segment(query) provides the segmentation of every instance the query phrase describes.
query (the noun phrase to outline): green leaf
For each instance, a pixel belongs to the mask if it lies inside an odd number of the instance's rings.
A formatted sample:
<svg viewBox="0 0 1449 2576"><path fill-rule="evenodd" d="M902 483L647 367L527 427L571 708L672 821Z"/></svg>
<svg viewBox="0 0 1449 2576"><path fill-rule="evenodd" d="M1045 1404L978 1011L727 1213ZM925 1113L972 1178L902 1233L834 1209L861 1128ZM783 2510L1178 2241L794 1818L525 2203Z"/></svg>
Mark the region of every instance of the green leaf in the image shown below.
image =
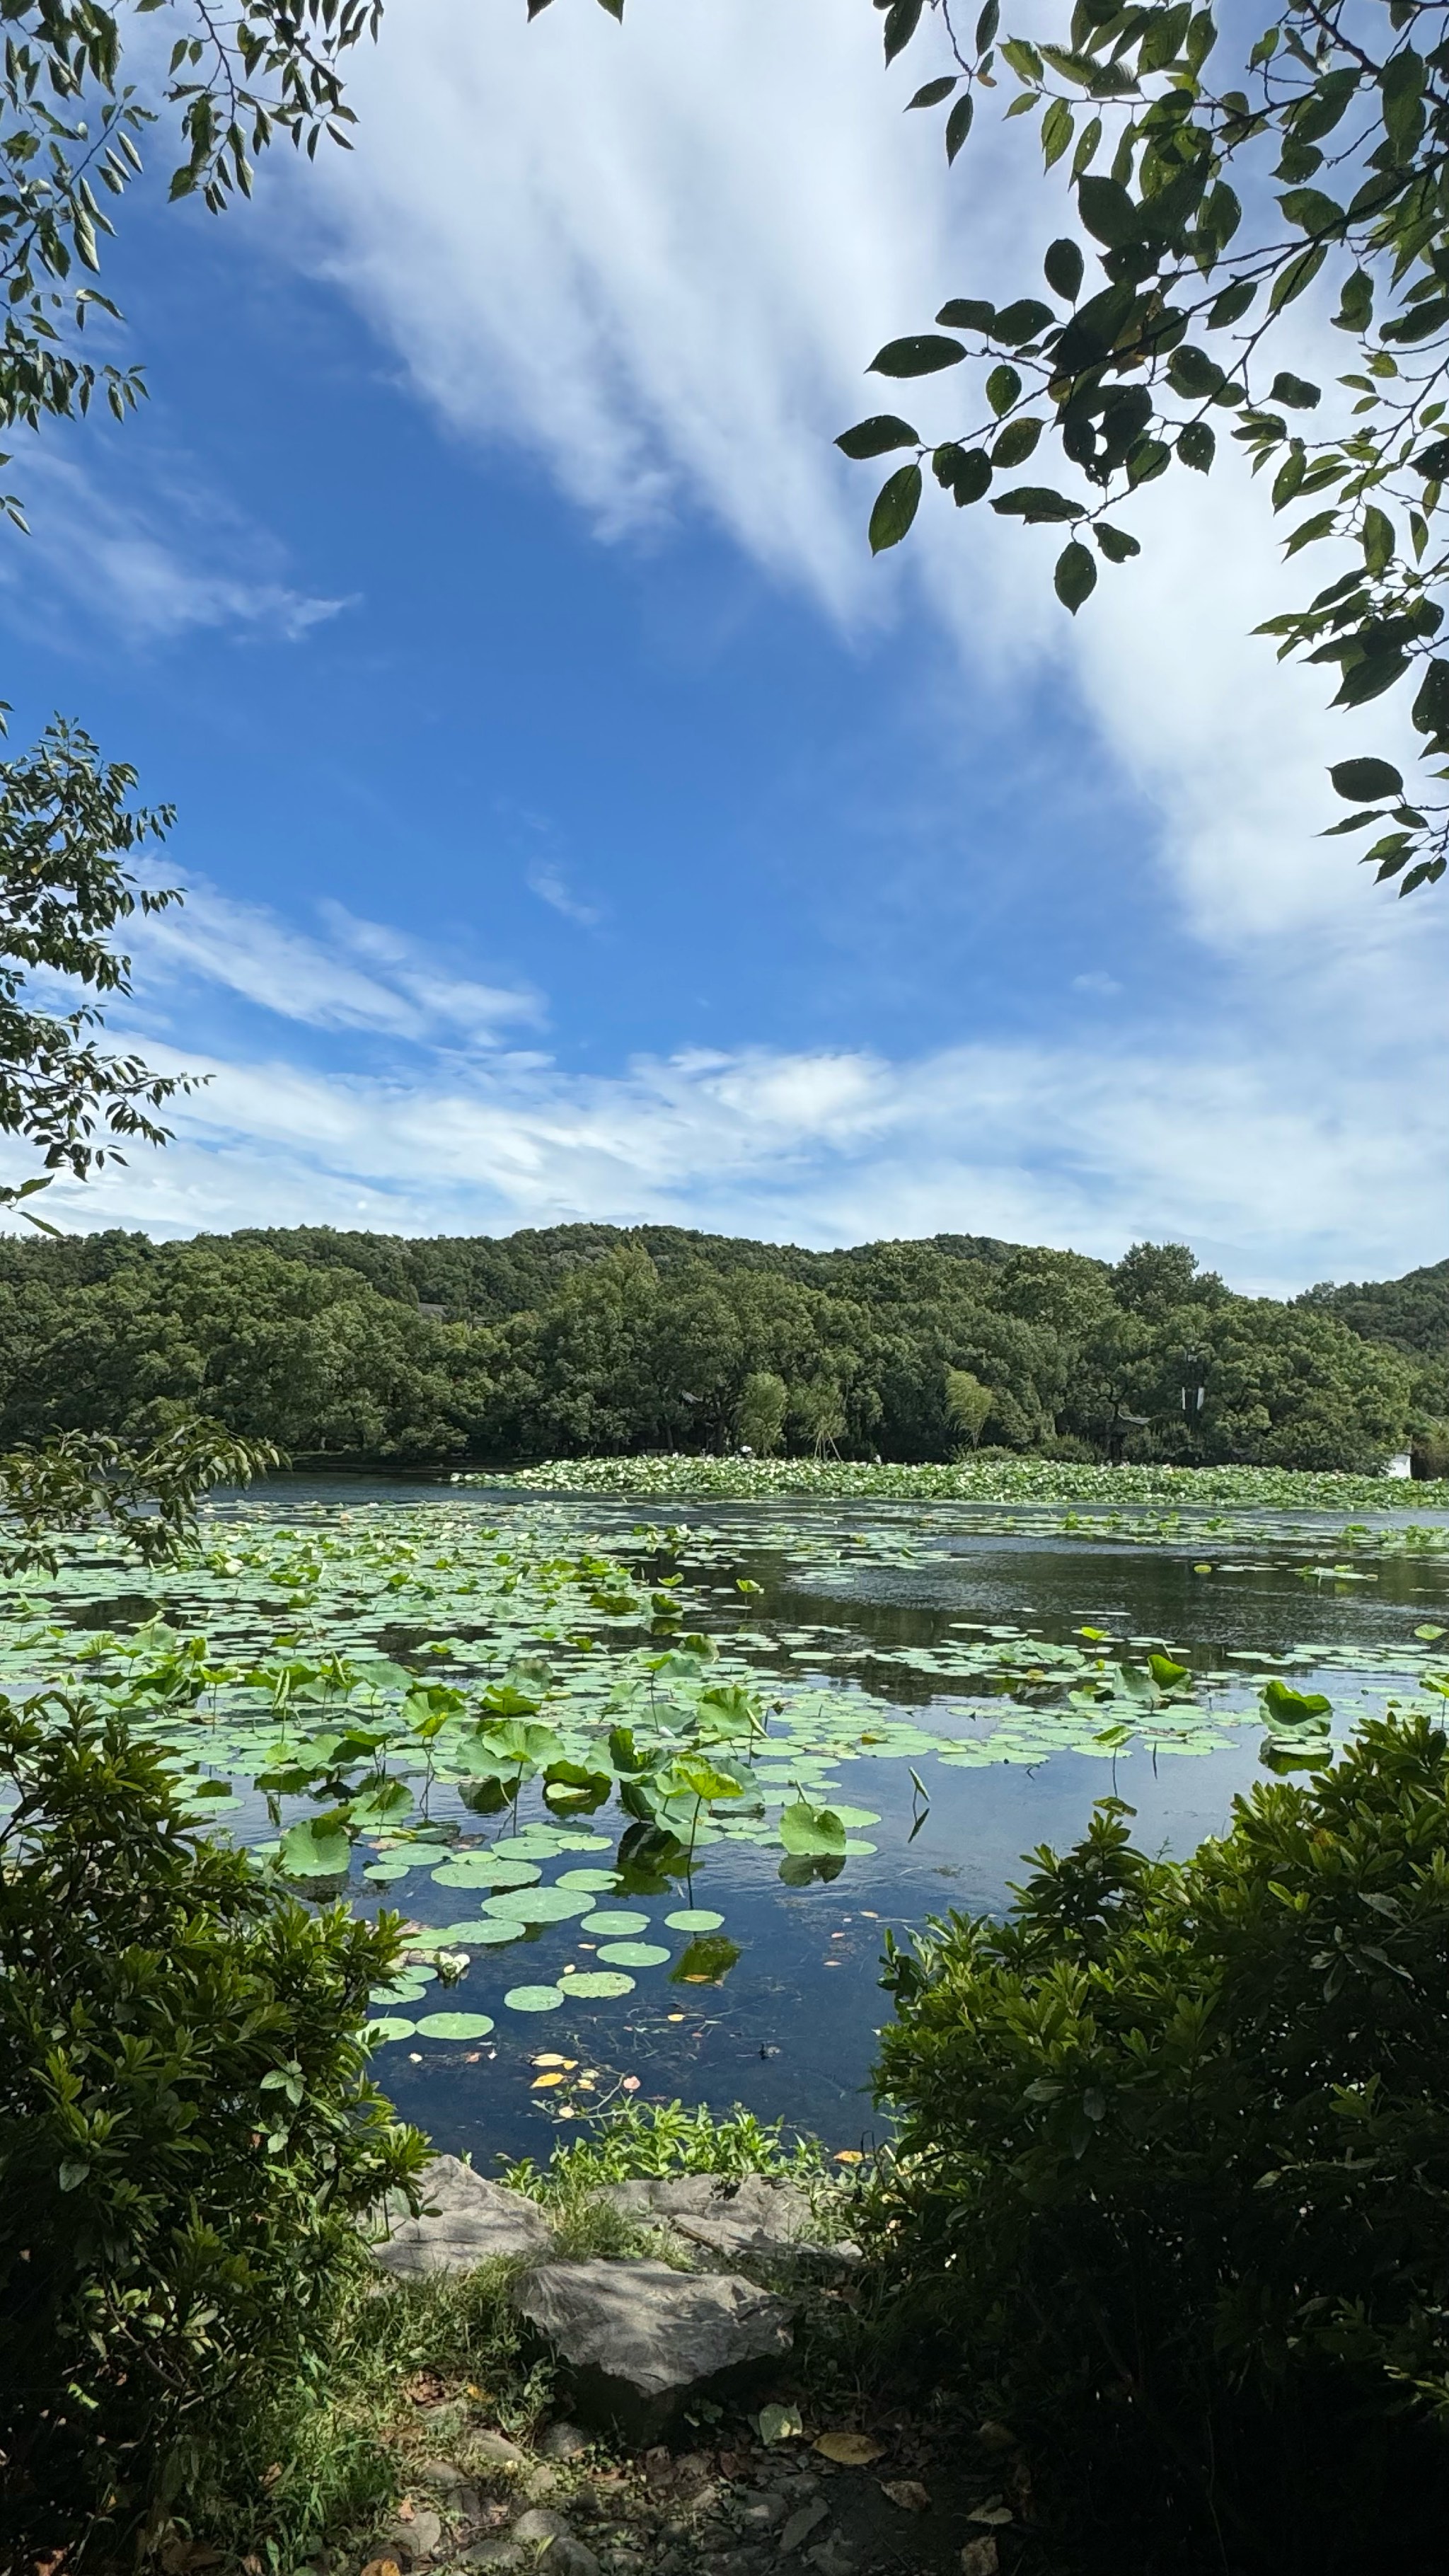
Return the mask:
<svg viewBox="0 0 1449 2576"><path fill-rule="evenodd" d="M899 339L885 345L871 362L868 372L878 372L894 378L914 378L941 371L960 362L968 353L959 341L936 334L919 334Z"/></svg>
<svg viewBox="0 0 1449 2576"><path fill-rule="evenodd" d="M1051 290L1068 302L1075 303L1079 294L1084 274L1084 259L1080 246L1071 238L1060 238L1050 244L1043 260L1044 275Z"/></svg>
<svg viewBox="0 0 1449 2576"><path fill-rule="evenodd" d="M559 1985L520 1985L508 1990L503 1997L505 2008L524 2013L538 2013L551 2011L560 2007L566 1998Z"/></svg>
<svg viewBox="0 0 1449 2576"><path fill-rule="evenodd" d="M605 1969L582 1972L568 1978L566 1990L569 1997L587 2000L617 1999L636 1990L636 1979L622 1971Z"/></svg>
<svg viewBox="0 0 1449 2576"><path fill-rule="evenodd" d="M1075 129L1071 108L1065 100L1058 98L1051 101L1043 117L1042 126L1042 139L1045 167L1049 169L1062 157L1072 141Z"/></svg>
<svg viewBox="0 0 1449 2576"><path fill-rule="evenodd" d="M985 392L991 408L998 418L1009 411L1022 394L1022 379L1015 369L1003 363L994 368L986 377Z"/></svg>
<svg viewBox="0 0 1449 2576"><path fill-rule="evenodd" d="M868 530L871 553L876 555L900 542L908 532L918 509L922 488L922 477L919 463L897 469L882 487L873 506Z"/></svg>
<svg viewBox="0 0 1449 2576"><path fill-rule="evenodd" d="M1113 248L1122 247L1137 239L1139 230L1139 210L1125 188L1116 179L1085 174L1077 183L1078 203L1083 222L1096 239Z"/></svg>
<svg viewBox="0 0 1449 2576"><path fill-rule="evenodd" d="M1183 344L1173 352L1168 365L1168 376L1174 390L1187 399L1203 399L1214 395L1225 381L1225 370L1206 352L1190 344Z"/></svg>
<svg viewBox="0 0 1449 2576"><path fill-rule="evenodd" d="M966 90L954 104L946 123L945 142L948 164L953 164L968 136L974 115L974 99L971 90Z"/></svg>
<svg viewBox="0 0 1449 2576"><path fill-rule="evenodd" d="M77 2160L65 2160L58 2167L57 2179L59 2190L63 2193L69 2193L77 2188L89 2178L90 2168L88 2162Z"/></svg>
<svg viewBox="0 0 1449 2576"><path fill-rule="evenodd" d="M934 452L933 469L944 487L950 489L957 506L967 506L982 497L989 487L992 477L992 465L989 456L981 449L967 450L951 442Z"/></svg>
<svg viewBox="0 0 1449 2576"><path fill-rule="evenodd" d="M978 17L975 33L975 49L978 56L983 53L994 43L1000 25L1000 9L999 0L987 0Z"/></svg>
<svg viewBox="0 0 1449 2576"><path fill-rule="evenodd" d="M1266 1683L1260 1695L1266 1711L1276 1724L1307 1725L1320 1731L1332 1716L1332 1702L1323 1694L1302 1694L1281 1680L1274 1677Z"/></svg>
<svg viewBox="0 0 1449 2576"><path fill-rule="evenodd" d="M1086 546L1073 539L1058 558L1054 571L1054 587L1058 598L1073 615L1095 587L1097 579L1097 566L1093 556Z"/></svg>
<svg viewBox="0 0 1449 2576"><path fill-rule="evenodd" d="M1378 505L1368 504L1365 509L1361 532L1361 537L1367 570L1371 577L1378 577L1385 571L1395 551L1395 532L1392 520Z"/></svg>
<svg viewBox="0 0 1449 2576"><path fill-rule="evenodd" d="M1141 553L1140 543L1135 537L1104 522L1094 524L1093 533L1099 549L1108 560L1114 563L1120 563ZM1078 1633L1085 1635L1096 1633L1081 1629Z"/></svg>
<svg viewBox="0 0 1449 2576"><path fill-rule="evenodd" d="M1286 559L1309 544L1319 541L1333 531L1337 520L1337 512L1331 509L1317 514L1299 525L1288 539L1284 550Z"/></svg>
<svg viewBox="0 0 1449 2576"><path fill-rule="evenodd" d="M782 1810L779 1821L780 1840L786 1852L795 1857L819 1857L844 1856L846 1848L846 1829L837 1815L829 1808L814 1809L802 1798Z"/></svg>
<svg viewBox="0 0 1449 2576"><path fill-rule="evenodd" d="M1385 343L1416 344L1434 335L1449 321L1449 296L1442 296L1430 301L1416 304L1381 327L1379 338Z"/></svg>
<svg viewBox="0 0 1449 2576"><path fill-rule="evenodd" d="M285 1874L296 1878L331 1877L346 1874L350 1867L352 1845L345 1823L340 1814L305 1820L288 1828L281 1837L280 1864Z"/></svg>
<svg viewBox="0 0 1449 2576"><path fill-rule="evenodd" d="M1423 734L1436 737L1449 733L1449 662L1434 658L1427 666L1413 704L1412 721L1416 730Z"/></svg>
<svg viewBox="0 0 1449 2576"><path fill-rule="evenodd" d="M1368 703L1391 687L1408 667L1407 656L1399 649L1391 647L1367 654L1359 662L1346 666L1340 687L1331 703L1335 706L1353 706Z"/></svg>
<svg viewBox="0 0 1449 2576"><path fill-rule="evenodd" d="M1194 421L1184 425L1177 439L1177 454L1181 462L1195 470L1206 473L1213 463L1216 447L1216 437L1211 425L1204 421Z"/></svg>
<svg viewBox="0 0 1449 2576"><path fill-rule="evenodd" d="M847 457L857 461L866 460L901 447L920 445L918 432L898 416L886 414L872 416L839 435L834 442Z"/></svg>
<svg viewBox="0 0 1449 2576"><path fill-rule="evenodd" d="M1316 407L1321 398L1321 387L1290 373L1280 372L1274 378L1269 399L1291 408L1310 409Z"/></svg>
<svg viewBox="0 0 1449 2576"><path fill-rule="evenodd" d="M1332 765L1328 774L1336 794L1346 801L1358 804L1402 794L1403 780L1398 769L1384 760L1370 757L1359 757Z"/></svg>
<svg viewBox="0 0 1449 2576"><path fill-rule="evenodd" d="M1083 505L1068 499L1050 488L1040 487L1018 487L992 500L991 507L1001 515L1018 515L1030 524L1076 521L1085 515Z"/></svg>
<svg viewBox="0 0 1449 2576"><path fill-rule="evenodd" d="M1016 347L1036 339L1051 326L1055 318L1050 308L1035 299L1023 298L997 312L994 330L994 337L1008 347Z"/></svg>
<svg viewBox="0 0 1449 2576"><path fill-rule="evenodd" d="M990 452L989 463L994 470L1003 471L1013 469L1026 461L1039 442L1043 425L1039 419L1023 418L1010 421L999 435Z"/></svg>
<svg viewBox="0 0 1449 2576"><path fill-rule="evenodd" d="M1345 227L1347 219L1344 209L1322 192L1309 186L1290 190L1279 197L1278 203L1290 223L1297 228L1318 236L1338 236Z"/></svg>
<svg viewBox="0 0 1449 2576"><path fill-rule="evenodd" d="M921 87L907 103L907 110L929 108L941 103L957 87L959 75L944 75L930 81Z"/></svg>
<svg viewBox="0 0 1449 2576"><path fill-rule="evenodd" d="M884 36L885 61L888 65L910 41L916 31L925 0L892 0L885 19Z"/></svg>
<svg viewBox="0 0 1449 2576"><path fill-rule="evenodd" d="M1002 43L1000 50L1002 57L1019 78L1034 85L1039 85L1043 77L1043 64L1041 56L1030 42L1020 39L1010 39Z"/></svg>
<svg viewBox="0 0 1449 2576"><path fill-rule="evenodd" d="M415 2026L417 2034L430 2039L460 2041L480 2039L489 2035L496 2027L493 2018L487 2014L444 2011L430 2014L418 2020Z"/></svg>
<svg viewBox="0 0 1449 2576"><path fill-rule="evenodd" d="M972 299L953 299L946 304L935 317L937 322L951 328L972 330L986 336L992 336L995 322L995 309L989 302Z"/></svg>
<svg viewBox="0 0 1449 2576"><path fill-rule="evenodd" d="M1220 330L1238 319L1249 309L1257 293L1257 281L1245 279L1236 282L1227 288L1216 298L1207 315L1207 328Z"/></svg>
<svg viewBox="0 0 1449 2576"><path fill-rule="evenodd" d="M1327 245L1319 241L1298 255L1277 275L1270 293L1269 308L1271 313L1277 313L1297 298L1313 282L1327 255Z"/></svg>

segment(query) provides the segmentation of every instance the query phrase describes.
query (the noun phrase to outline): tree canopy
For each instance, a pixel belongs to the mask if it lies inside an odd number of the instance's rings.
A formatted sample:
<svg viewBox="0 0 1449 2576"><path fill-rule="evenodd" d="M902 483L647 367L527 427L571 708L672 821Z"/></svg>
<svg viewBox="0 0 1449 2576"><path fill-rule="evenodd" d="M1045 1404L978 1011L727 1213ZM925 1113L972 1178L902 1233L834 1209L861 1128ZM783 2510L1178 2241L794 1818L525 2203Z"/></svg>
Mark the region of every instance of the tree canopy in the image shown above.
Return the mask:
<svg viewBox="0 0 1449 2576"><path fill-rule="evenodd" d="M0 1443L59 1429L89 1440L153 1441L198 1412L236 1438L274 1442L295 1457L509 1465L553 1456L749 1449L932 1461L985 1449L1368 1470L1445 1413L1449 1326L1411 1348L1377 1327L1376 1295L1394 1320L1393 1290L1314 1291L1292 1303L1236 1296L1181 1245L1137 1245L1114 1267L1072 1253L953 1237L816 1252L653 1227L566 1226L503 1238L404 1239L310 1228L161 1244L119 1233L0 1244Z"/></svg>
<svg viewBox="0 0 1449 2576"><path fill-rule="evenodd" d="M1290 0L1259 34L1192 0L1076 0L1066 30L1057 11L1029 10L1003 34L1000 0L987 0L972 24L959 1L880 0L887 65L929 30L938 64L907 104L942 114L948 161L965 147L979 105L1009 76L1007 118L1035 124L1046 174L1058 170L1072 227L1047 248L1042 279L978 280L870 362L892 384L963 368L959 431L931 445L898 413L873 413L837 440L854 459L912 451L887 477L870 516L870 544L878 553L905 538L922 500L924 465L958 508L986 499L1001 516L1063 530L1054 588L1073 615L1096 587L1099 561L1118 566L1141 552L1139 537L1113 514L1174 466L1207 476L1226 432L1271 479L1272 512L1287 513L1285 557L1338 540L1334 578L1260 629L1333 676L1335 706L1351 710L1409 683L1429 782L1449 775L1449 659L1436 652L1448 563L1441 512L1449 465L1449 10L1445 0ZM1449 799L1409 793L1391 761L1358 755L1332 767L1334 790L1356 809L1332 830L1374 834L1364 859L1406 894L1445 873ZM1279 363L1290 307L1292 346L1326 325L1342 333L1345 369L1328 388ZM1059 449L1068 485L1014 479L1046 441Z"/></svg>

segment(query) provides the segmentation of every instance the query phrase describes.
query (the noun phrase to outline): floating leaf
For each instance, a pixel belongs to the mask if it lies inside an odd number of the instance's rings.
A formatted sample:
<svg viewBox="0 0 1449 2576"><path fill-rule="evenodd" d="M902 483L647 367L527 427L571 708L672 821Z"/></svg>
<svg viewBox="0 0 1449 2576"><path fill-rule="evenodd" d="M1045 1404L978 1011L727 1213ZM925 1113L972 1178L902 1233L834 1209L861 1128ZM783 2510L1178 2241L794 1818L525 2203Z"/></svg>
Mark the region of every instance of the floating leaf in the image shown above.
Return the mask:
<svg viewBox="0 0 1449 2576"><path fill-rule="evenodd" d="M573 1919L588 1911L589 1898L581 1892L543 1886L512 1890L486 1900L486 1912L497 1919L525 1924L543 1924Z"/></svg>
<svg viewBox="0 0 1449 2576"><path fill-rule="evenodd" d="M600 1910L586 1914L579 1929L590 1934L602 1934L608 1937L621 1938L648 1931L652 1919L646 1914L624 1910Z"/></svg>
<svg viewBox="0 0 1449 2576"><path fill-rule="evenodd" d="M712 1932L721 1928L725 1918L720 1913L704 1909L685 1908L668 1914L664 1919L670 1929L689 1932Z"/></svg>
<svg viewBox="0 0 1449 2576"><path fill-rule="evenodd" d="M636 1981L633 1977L616 1970L591 1970L570 1976L568 1989L570 1996L594 2000L614 1999L635 1990Z"/></svg>
<svg viewBox="0 0 1449 2576"><path fill-rule="evenodd" d="M368 2023L367 2039L369 2045L380 2045L401 2040L414 2035L415 2025L411 2020L393 2015L386 2015Z"/></svg>
<svg viewBox="0 0 1449 2576"><path fill-rule="evenodd" d="M597 1955L608 1966L629 1969L650 1967L666 1963L672 1954L666 1947L636 1941L626 1940L601 1946Z"/></svg>
<svg viewBox="0 0 1449 2576"><path fill-rule="evenodd" d="M779 1821L780 1840L789 1856L809 1858L843 1856L846 1849L846 1832L839 1815L829 1808L812 1808L807 1801L801 1799L782 1811Z"/></svg>
<svg viewBox="0 0 1449 2576"><path fill-rule="evenodd" d="M503 1997L506 2008L525 2013L549 2012L560 2007L565 1999L563 1990L557 1985L532 1984L510 1988Z"/></svg>
<svg viewBox="0 0 1449 2576"><path fill-rule="evenodd" d="M436 2012L416 2022L418 2035L439 2040L467 2040L487 2037L496 2026L490 2015L473 2013Z"/></svg>

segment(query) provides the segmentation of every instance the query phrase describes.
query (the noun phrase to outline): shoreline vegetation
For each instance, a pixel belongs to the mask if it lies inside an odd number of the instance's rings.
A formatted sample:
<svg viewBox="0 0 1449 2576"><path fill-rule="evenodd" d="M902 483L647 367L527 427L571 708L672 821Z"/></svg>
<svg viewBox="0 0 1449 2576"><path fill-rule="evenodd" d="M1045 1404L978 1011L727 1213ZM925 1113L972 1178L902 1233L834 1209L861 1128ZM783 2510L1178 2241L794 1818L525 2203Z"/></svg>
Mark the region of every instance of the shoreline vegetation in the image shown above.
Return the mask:
<svg viewBox="0 0 1449 2576"><path fill-rule="evenodd" d="M537 1466L489 1472L456 1472L450 1481L458 1486L576 1496L609 1495L646 1500L744 1500L776 1498L1023 1505L1045 1508L1085 1504L1113 1511L1123 1505L1319 1511L1449 1511L1449 1477L1418 1481L1400 1477L1243 1466L1123 1465L998 1456L941 1464L803 1458L775 1459L666 1453L557 1459ZM1093 1508L1088 1526L1100 1527L1101 1510Z"/></svg>

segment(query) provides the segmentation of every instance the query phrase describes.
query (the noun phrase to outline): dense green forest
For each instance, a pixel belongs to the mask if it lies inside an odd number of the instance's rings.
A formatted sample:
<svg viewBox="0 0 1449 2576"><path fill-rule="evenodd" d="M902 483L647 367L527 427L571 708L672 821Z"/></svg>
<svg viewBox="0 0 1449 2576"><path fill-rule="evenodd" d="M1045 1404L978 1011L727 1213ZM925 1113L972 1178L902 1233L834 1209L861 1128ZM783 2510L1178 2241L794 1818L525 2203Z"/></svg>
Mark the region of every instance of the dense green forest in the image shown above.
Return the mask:
<svg viewBox="0 0 1449 2576"><path fill-rule="evenodd" d="M1316 1287L1290 1303L1236 1296L1181 1245L1135 1245L1115 1267L1075 1254L954 1235L817 1253L660 1227L571 1225L495 1238L408 1239L327 1229L255 1230L165 1244L124 1232L0 1242L0 1437L13 1442L69 1426L135 1435L163 1430L180 1407L199 1407L237 1433L273 1439L294 1457L492 1463L639 1450L734 1448L938 1461L979 1446L1062 1455L1371 1469L1411 1437L1434 1458L1449 1414L1449 1261L1385 1284Z"/></svg>

